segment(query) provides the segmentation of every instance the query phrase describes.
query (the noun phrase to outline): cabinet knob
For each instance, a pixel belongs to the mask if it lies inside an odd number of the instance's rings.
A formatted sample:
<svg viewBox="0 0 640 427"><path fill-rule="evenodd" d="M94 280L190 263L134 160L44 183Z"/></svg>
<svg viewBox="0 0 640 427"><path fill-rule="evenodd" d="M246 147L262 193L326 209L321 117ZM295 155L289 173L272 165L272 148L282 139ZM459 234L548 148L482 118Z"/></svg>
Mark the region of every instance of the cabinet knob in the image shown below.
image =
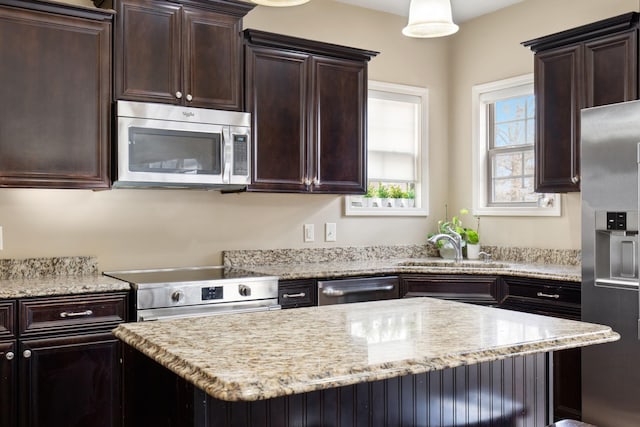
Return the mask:
<svg viewBox="0 0 640 427"><path fill-rule="evenodd" d="M311 184L311 180L307 178L307 179L304 180L304 185L306 186L310 186Z"/></svg>
<svg viewBox="0 0 640 427"><path fill-rule="evenodd" d="M314 186L316 186L320 185L320 180L318 178L314 178L312 182Z"/></svg>
<svg viewBox="0 0 640 427"><path fill-rule="evenodd" d="M15 355L13 352L8 352L5 354L5 358L10 361L14 359Z"/></svg>
<svg viewBox="0 0 640 427"><path fill-rule="evenodd" d="M189 103L190 102L193 100L193 96L191 94L187 94L186 99Z"/></svg>
<svg viewBox="0 0 640 427"><path fill-rule="evenodd" d="M27 359L31 357L32 353L30 350L25 350L23 353L24 358L28 358Z"/></svg>
<svg viewBox="0 0 640 427"><path fill-rule="evenodd" d="M576 184L580 181L580 177L576 175L571 178L571 182L574 184Z"/></svg>
<svg viewBox="0 0 640 427"><path fill-rule="evenodd" d="M175 95L177 99L181 99L183 95L180 91L177 91Z"/></svg>

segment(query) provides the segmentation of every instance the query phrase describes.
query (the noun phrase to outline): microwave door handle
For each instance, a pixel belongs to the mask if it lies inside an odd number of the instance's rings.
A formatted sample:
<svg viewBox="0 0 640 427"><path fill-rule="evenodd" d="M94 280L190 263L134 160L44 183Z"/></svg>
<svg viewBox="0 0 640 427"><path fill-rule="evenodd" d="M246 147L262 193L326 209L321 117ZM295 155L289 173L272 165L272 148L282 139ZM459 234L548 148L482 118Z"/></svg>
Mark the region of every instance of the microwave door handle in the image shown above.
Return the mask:
<svg viewBox="0 0 640 427"><path fill-rule="evenodd" d="M232 148L230 132L230 127L224 127L222 133L222 182L226 184L230 183L231 167Z"/></svg>

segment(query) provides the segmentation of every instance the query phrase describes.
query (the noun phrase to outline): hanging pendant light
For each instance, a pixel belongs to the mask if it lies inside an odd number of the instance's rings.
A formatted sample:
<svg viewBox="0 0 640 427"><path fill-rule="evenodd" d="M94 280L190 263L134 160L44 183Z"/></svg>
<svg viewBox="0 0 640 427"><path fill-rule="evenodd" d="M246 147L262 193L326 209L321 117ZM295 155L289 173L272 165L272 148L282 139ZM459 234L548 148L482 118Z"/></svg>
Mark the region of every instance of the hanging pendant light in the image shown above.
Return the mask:
<svg viewBox="0 0 640 427"><path fill-rule="evenodd" d="M250 0L254 3L259 5L275 7L281 7L296 6L304 4L311 0Z"/></svg>
<svg viewBox="0 0 640 427"><path fill-rule="evenodd" d="M450 35L458 31L459 27L453 22L451 9L450 0L411 0L408 24L402 31L404 35L409 37L426 38L440 37Z"/></svg>

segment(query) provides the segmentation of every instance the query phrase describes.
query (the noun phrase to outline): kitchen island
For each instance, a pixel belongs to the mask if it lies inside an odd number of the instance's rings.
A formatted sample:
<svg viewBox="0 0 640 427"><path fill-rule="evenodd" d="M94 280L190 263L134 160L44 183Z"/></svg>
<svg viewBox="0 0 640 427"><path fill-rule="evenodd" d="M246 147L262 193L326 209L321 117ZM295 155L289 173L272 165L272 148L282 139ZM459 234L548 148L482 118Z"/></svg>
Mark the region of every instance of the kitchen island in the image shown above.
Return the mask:
<svg viewBox="0 0 640 427"><path fill-rule="evenodd" d="M619 335L606 326L591 324L427 298L413 298L291 310L123 324L114 329L114 334L130 346L130 353L176 375L184 390L193 385L194 399L167 399L177 407L167 408L154 402L156 411L165 409L183 425L279 425L275 418L291 424L312 426L391 425L511 425L520 417L519 425L545 426L548 420L545 353L563 349L610 342L619 339ZM158 385L140 383L155 379L154 374L144 378L138 375L133 389L170 397L170 390L159 390ZM142 422L149 412L142 408L130 408Z"/></svg>

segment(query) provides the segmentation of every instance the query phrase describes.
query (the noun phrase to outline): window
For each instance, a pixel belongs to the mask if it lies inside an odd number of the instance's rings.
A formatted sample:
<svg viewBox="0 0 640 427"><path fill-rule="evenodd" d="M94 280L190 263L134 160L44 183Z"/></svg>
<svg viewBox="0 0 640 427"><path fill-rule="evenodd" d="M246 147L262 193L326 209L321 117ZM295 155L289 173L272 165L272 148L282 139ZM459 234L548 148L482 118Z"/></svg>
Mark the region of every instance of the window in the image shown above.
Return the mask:
<svg viewBox="0 0 640 427"><path fill-rule="evenodd" d="M474 215L560 216L560 200L557 195L534 193L534 176L535 166L534 149L535 127L535 101L533 87L533 75L527 75L473 87L473 141Z"/></svg>
<svg viewBox="0 0 640 427"><path fill-rule="evenodd" d="M410 86L369 81L368 102L368 166L368 191L366 196L360 197L350 196L346 198L346 215L427 215L427 184L423 166L427 164L427 89Z"/></svg>

